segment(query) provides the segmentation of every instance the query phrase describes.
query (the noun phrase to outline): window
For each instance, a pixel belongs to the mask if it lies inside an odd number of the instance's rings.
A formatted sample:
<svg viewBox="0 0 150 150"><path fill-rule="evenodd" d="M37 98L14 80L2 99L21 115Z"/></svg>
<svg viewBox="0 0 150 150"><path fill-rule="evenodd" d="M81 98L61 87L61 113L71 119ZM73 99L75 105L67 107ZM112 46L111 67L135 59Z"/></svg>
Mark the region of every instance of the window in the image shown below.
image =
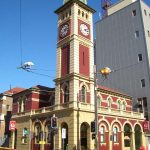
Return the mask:
<svg viewBox="0 0 150 150"><path fill-rule="evenodd" d="M139 30L135 31L135 38L138 38L139 36L139 31L137 31Z"/></svg>
<svg viewBox="0 0 150 150"><path fill-rule="evenodd" d="M124 110L125 112L126 108L126 103L124 101L122 105L122 110Z"/></svg>
<svg viewBox="0 0 150 150"><path fill-rule="evenodd" d="M138 61L142 61L142 54L138 54Z"/></svg>
<svg viewBox="0 0 150 150"><path fill-rule="evenodd" d="M144 13L147 17L147 12L148 11L144 10Z"/></svg>
<svg viewBox="0 0 150 150"><path fill-rule="evenodd" d="M81 11L80 13L80 8L78 11L78 15L80 15Z"/></svg>
<svg viewBox="0 0 150 150"><path fill-rule="evenodd" d="M64 103L69 101L69 91L67 86L65 86L64 93Z"/></svg>
<svg viewBox="0 0 150 150"><path fill-rule="evenodd" d="M113 139L114 143L117 143L118 141L118 131L117 127L114 127L113 130Z"/></svg>
<svg viewBox="0 0 150 150"><path fill-rule="evenodd" d="M86 102L86 87L84 86L82 86L81 94L82 96L82 102Z"/></svg>
<svg viewBox="0 0 150 150"><path fill-rule="evenodd" d="M136 16L136 10L133 10L132 12L132 16Z"/></svg>
<svg viewBox="0 0 150 150"><path fill-rule="evenodd" d="M111 99L108 99L108 107L111 108Z"/></svg>
<svg viewBox="0 0 150 150"><path fill-rule="evenodd" d="M100 101L101 103L100 98L99 96L97 99L97 105L99 108L100 105Z"/></svg>
<svg viewBox="0 0 150 150"><path fill-rule="evenodd" d="M41 128L39 124L37 126L36 124L35 131L35 136L36 138L35 143L39 143L40 139Z"/></svg>
<svg viewBox="0 0 150 150"><path fill-rule="evenodd" d="M142 79L141 82L141 87L145 87L145 79Z"/></svg>
<svg viewBox="0 0 150 150"><path fill-rule="evenodd" d="M118 101L118 108L120 111L121 107L121 101Z"/></svg>
<svg viewBox="0 0 150 150"><path fill-rule="evenodd" d="M88 19L88 14L86 14L86 19Z"/></svg>
<svg viewBox="0 0 150 150"><path fill-rule="evenodd" d="M82 17L84 17L84 12L82 12Z"/></svg>
<svg viewBox="0 0 150 150"><path fill-rule="evenodd" d="M101 126L100 131L100 142L103 143L105 142L105 127L103 126Z"/></svg>
<svg viewBox="0 0 150 150"><path fill-rule="evenodd" d="M52 133L50 132L51 130L51 125L52 124L48 123L47 128L47 143L52 143Z"/></svg>
<svg viewBox="0 0 150 150"><path fill-rule="evenodd" d="M27 143L27 136L28 132L27 128L24 128L23 131L22 143L26 143L25 144Z"/></svg>
<svg viewBox="0 0 150 150"><path fill-rule="evenodd" d="M147 97L144 97L142 98L143 102L143 106L144 116L148 121L148 110L147 101Z"/></svg>

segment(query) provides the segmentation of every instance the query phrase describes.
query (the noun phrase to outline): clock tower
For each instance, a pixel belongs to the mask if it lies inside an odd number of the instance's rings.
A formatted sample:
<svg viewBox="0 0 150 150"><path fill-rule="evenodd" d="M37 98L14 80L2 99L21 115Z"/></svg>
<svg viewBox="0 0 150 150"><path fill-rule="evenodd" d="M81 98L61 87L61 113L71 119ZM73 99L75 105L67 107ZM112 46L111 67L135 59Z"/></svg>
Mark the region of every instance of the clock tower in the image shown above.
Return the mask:
<svg viewBox="0 0 150 150"><path fill-rule="evenodd" d="M94 76L93 72L94 62L94 55L93 32L93 25L92 16L95 11L87 5L87 0L64 0L63 5L54 12L58 15L58 30L57 47L57 51L56 55L57 59L56 68L56 78L55 83L56 81L55 101L56 105L60 106L77 107L77 102L85 103L88 105L94 104Z"/></svg>

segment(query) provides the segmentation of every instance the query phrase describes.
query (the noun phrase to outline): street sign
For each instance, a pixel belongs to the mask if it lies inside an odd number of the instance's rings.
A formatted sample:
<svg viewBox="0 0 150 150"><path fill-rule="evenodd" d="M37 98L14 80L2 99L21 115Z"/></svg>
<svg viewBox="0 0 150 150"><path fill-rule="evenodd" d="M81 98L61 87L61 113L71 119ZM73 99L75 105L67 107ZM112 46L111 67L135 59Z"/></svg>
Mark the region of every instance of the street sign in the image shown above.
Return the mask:
<svg viewBox="0 0 150 150"><path fill-rule="evenodd" d="M66 139L66 128L62 128L62 139Z"/></svg>
<svg viewBox="0 0 150 150"><path fill-rule="evenodd" d="M16 121L10 121L9 126L9 130L14 131L16 127Z"/></svg>
<svg viewBox="0 0 150 150"><path fill-rule="evenodd" d="M150 127L149 125L149 121L145 120L143 123L143 130L144 132L149 131Z"/></svg>

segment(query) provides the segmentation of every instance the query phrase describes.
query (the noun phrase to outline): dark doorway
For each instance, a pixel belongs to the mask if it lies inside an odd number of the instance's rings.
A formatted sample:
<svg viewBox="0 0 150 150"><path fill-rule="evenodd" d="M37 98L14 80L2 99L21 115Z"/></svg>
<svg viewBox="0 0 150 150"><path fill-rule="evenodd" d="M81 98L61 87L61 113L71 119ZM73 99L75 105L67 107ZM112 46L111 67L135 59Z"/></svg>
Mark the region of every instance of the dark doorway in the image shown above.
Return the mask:
<svg viewBox="0 0 150 150"><path fill-rule="evenodd" d="M139 149L141 145L141 127L138 125L136 125L134 130L135 134L135 144L136 150L140 150Z"/></svg>
<svg viewBox="0 0 150 150"><path fill-rule="evenodd" d="M85 123L84 122L81 126L81 132L80 130L81 134L80 132L81 138L81 150L87 150L87 127Z"/></svg>

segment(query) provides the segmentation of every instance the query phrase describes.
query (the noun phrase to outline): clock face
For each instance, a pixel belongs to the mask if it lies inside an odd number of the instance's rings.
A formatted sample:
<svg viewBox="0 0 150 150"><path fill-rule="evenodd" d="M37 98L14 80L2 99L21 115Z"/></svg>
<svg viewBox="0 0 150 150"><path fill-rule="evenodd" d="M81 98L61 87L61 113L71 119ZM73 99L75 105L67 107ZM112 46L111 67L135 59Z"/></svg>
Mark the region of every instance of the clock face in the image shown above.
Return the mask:
<svg viewBox="0 0 150 150"><path fill-rule="evenodd" d="M88 36L90 31L89 30L88 26L87 25L82 23L80 26L80 30L81 32L84 36Z"/></svg>
<svg viewBox="0 0 150 150"><path fill-rule="evenodd" d="M68 34L69 30L69 24L67 23L63 25L60 27L60 37L62 38L66 36Z"/></svg>

